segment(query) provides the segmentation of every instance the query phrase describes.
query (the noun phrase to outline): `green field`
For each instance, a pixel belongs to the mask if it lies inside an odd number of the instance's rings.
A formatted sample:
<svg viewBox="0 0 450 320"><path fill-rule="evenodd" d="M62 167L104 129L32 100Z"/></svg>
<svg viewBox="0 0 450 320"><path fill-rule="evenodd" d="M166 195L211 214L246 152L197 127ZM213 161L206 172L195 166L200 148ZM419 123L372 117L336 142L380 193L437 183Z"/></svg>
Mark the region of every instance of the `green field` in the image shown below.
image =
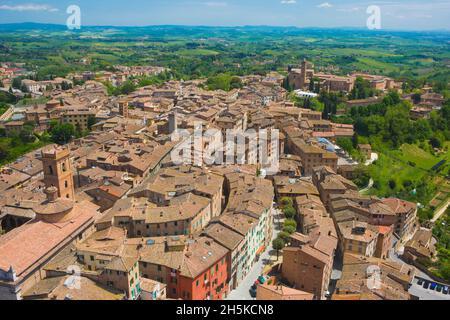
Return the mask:
<svg viewBox="0 0 450 320"><path fill-rule="evenodd" d="M448 162L439 173L431 171L434 166L442 160L450 161L450 153L448 150L442 155L436 156L419 148L417 145L411 145L405 144L398 150L380 152L378 161L369 167L370 174L375 183L374 188L370 190L369 194L385 197L396 195L402 198L424 204L428 204L438 191L439 187L436 183L436 177L444 178L450 166ZM446 142L446 149L450 146L450 142ZM391 189L393 180L395 183L395 187ZM416 190L416 195L412 190Z"/></svg>

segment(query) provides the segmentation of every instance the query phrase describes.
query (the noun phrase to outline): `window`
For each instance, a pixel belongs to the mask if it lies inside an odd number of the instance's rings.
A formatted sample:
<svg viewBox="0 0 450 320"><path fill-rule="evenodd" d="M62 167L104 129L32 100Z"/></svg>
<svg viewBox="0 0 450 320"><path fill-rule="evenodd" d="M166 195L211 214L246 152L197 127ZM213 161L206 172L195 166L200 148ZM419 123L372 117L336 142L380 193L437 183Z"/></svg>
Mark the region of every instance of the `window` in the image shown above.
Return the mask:
<svg viewBox="0 0 450 320"><path fill-rule="evenodd" d="M157 271L162 271L162 268L159 264L157 268L159 270Z"/></svg>
<svg viewBox="0 0 450 320"><path fill-rule="evenodd" d="M65 188L68 188L68 181L65 181L64 185L65 183Z"/></svg>
<svg viewBox="0 0 450 320"><path fill-rule="evenodd" d="M62 163L62 171L65 172L67 171L66 164L64 163Z"/></svg>
<svg viewBox="0 0 450 320"><path fill-rule="evenodd" d="M50 175L53 175L54 174L53 169L53 167L51 166L49 166L49 171Z"/></svg>

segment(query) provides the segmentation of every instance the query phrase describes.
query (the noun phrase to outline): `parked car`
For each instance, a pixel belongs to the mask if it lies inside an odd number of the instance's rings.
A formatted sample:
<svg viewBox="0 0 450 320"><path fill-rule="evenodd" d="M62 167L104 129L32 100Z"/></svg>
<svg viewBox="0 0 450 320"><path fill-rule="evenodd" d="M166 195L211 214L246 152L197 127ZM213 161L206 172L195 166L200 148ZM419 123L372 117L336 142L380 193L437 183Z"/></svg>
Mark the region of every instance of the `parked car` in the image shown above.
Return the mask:
<svg viewBox="0 0 450 320"><path fill-rule="evenodd" d="M431 282L430 288L431 290L435 290L437 288L437 284L433 282L432 284Z"/></svg>
<svg viewBox="0 0 450 320"><path fill-rule="evenodd" d="M426 281L425 281L423 285L424 290L425 289L428 289L430 286L430 282Z"/></svg>
<svg viewBox="0 0 450 320"><path fill-rule="evenodd" d="M250 294L252 298L256 298L257 296L257 288L254 288L252 287L249 292L250 292Z"/></svg>
<svg viewBox="0 0 450 320"><path fill-rule="evenodd" d="M436 290L438 292L442 292L443 286L441 285L437 285Z"/></svg>
<svg viewBox="0 0 450 320"><path fill-rule="evenodd" d="M260 276L258 279L259 283L261 284L265 284L267 280L268 279L264 276Z"/></svg>
<svg viewBox="0 0 450 320"><path fill-rule="evenodd" d="M445 294L447 294L448 296L449 292L449 287L448 286L444 286L443 289L442 293Z"/></svg>
<svg viewBox="0 0 450 320"><path fill-rule="evenodd" d="M419 286L422 286L424 282L424 280L422 279L418 279L418 282L417 282Z"/></svg>

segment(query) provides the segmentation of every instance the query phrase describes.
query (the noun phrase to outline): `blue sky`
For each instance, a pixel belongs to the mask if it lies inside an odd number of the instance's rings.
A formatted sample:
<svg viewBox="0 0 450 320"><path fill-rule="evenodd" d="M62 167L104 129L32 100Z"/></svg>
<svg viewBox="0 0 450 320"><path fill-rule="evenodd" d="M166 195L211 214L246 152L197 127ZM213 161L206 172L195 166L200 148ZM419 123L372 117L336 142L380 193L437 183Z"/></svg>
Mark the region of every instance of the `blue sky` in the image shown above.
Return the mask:
<svg viewBox="0 0 450 320"><path fill-rule="evenodd" d="M80 6L82 14L82 25L113 25L117 26L130 25L134 26L167 24L188 25L235 26L246 25L260 25L314 27L365 27L368 16L366 12L368 6L377 5L381 7L382 21L382 28L389 29L423 30L436 29L450 29L450 0L399 0L395 1L339 0L177 0L38 0L0 0L0 23L34 22L64 24L68 16L65 9L72 4Z"/></svg>

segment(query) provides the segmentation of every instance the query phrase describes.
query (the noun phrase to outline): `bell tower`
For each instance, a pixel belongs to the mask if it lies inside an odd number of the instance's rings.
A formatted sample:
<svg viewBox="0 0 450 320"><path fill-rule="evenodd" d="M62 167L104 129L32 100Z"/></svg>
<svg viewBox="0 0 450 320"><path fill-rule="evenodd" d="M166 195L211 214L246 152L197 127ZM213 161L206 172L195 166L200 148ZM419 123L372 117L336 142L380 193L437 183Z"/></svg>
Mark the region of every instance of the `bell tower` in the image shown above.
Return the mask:
<svg viewBox="0 0 450 320"><path fill-rule="evenodd" d="M50 188L55 187L57 190L57 196L60 198L75 201L75 197L72 166L70 160L70 152L68 148L64 147L57 147L42 151L42 159L44 175L44 181L46 188Z"/></svg>

